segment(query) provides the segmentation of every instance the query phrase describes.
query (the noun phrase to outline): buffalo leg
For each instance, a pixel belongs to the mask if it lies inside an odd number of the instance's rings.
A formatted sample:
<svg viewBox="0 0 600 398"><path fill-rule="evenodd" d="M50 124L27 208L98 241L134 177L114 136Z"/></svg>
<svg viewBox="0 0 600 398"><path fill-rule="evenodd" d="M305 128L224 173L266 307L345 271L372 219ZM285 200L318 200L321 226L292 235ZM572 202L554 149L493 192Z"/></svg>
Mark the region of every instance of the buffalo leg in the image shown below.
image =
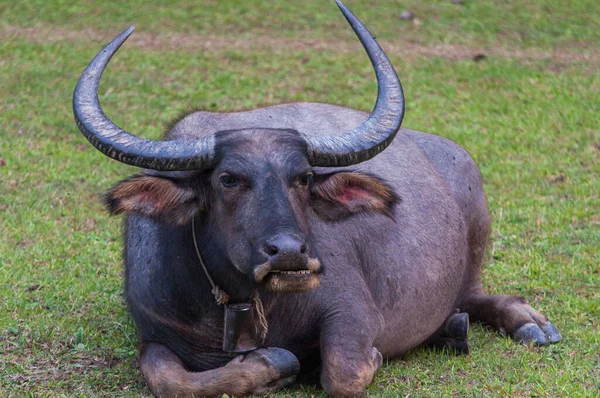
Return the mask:
<svg viewBox="0 0 600 398"><path fill-rule="evenodd" d="M545 345L560 341L562 337L556 328L548 321L546 317L527 304L523 298L506 295L488 295L480 293L471 295L460 305L460 310L468 313L473 320L481 322L497 330L502 334L510 336L514 340L526 344Z"/></svg>
<svg viewBox="0 0 600 398"><path fill-rule="evenodd" d="M144 343L141 348L140 365L143 376L153 394L159 397L211 397L226 394L236 396L243 396L255 393L260 393L281 388L293 382L299 370L299 363L295 356L288 351L277 348L266 348L257 350L235 358L223 367L202 372L191 372L186 369L179 357L164 345L153 343Z"/></svg>
<svg viewBox="0 0 600 398"><path fill-rule="evenodd" d="M320 345L321 349L322 369L320 378L322 386L329 396L340 397L352 397L363 396L366 388L371 382L375 373L380 369L383 361L382 354L372 346L379 328L373 323L369 323L362 319L350 319L342 316L343 321L324 324L321 332Z"/></svg>
<svg viewBox="0 0 600 398"><path fill-rule="evenodd" d="M424 346L435 348L448 348L453 350L460 354L469 354L468 338L469 318L468 313L462 312L464 313L455 313L449 316L440 328L425 342Z"/></svg>

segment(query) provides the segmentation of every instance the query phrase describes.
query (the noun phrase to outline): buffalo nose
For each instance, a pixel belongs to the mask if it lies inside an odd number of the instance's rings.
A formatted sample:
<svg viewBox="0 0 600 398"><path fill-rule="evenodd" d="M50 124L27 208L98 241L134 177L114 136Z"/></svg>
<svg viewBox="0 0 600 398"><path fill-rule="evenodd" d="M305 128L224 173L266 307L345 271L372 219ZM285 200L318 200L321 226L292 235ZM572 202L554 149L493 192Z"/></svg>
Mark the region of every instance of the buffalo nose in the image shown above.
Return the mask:
<svg viewBox="0 0 600 398"><path fill-rule="evenodd" d="M307 250L305 240L297 236L288 234L282 234L268 240L264 246L264 251L270 259L271 265L276 268L279 265L287 265L291 267L298 266L303 266L307 260Z"/></svg>

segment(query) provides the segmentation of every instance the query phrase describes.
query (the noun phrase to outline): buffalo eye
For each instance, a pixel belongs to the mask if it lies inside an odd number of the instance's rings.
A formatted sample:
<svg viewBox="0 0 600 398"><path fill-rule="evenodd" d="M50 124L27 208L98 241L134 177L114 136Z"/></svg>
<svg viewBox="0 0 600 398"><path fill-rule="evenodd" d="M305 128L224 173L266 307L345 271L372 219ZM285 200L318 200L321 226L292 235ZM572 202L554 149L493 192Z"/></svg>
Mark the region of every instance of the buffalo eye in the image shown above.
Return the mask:
<svg viewBox="0 0 600 398"><path fill-rule="evenodd" d="M313 178L313 174L314 173L310 172L300 177L299 182L300 185L303 186L307 186L312 182Z"/></svg>
<svg viewBox="0 0 600 398"><path fill-rule="evenodd" d="M240 183L239 179L229 174L223 173L225 174L223 174L219 176L219 180L222 186L229 188L238 186Z"/></svg>

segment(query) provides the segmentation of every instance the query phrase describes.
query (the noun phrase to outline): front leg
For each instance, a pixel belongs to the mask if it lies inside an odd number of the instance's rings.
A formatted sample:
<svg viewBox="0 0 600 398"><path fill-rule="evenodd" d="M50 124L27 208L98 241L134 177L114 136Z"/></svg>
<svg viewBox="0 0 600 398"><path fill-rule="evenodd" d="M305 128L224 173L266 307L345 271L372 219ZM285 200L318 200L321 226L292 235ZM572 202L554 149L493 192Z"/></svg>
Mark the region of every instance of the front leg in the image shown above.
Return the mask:
<svg viewBox="0 0 600 398"><path fill-rule="evenodd" d="M326 392L331 396L340 397L358 397L363 396L366 388L372 381L374 375L381 367L383 359L381 353L372 345L378 334L383 328L383 322L377 311L373 308L370 313L358 311L351 315L338 313L324 323L321 333L320 340L322 363L321 383Z"/></svg>
<svg viewBox="0 0 600 398"><path fill-rule="evenodd" d="M225 394L236 396L241 396L279 389L293 383L299 370L299 363L296 357L288 351L280 348L263 348L235 358L223 367L202 372L191 372L187 370L179 357L164 345L153 343L144 343L141 348L140 365L143 376L153 394L159 397L211 397Z"/></svg>

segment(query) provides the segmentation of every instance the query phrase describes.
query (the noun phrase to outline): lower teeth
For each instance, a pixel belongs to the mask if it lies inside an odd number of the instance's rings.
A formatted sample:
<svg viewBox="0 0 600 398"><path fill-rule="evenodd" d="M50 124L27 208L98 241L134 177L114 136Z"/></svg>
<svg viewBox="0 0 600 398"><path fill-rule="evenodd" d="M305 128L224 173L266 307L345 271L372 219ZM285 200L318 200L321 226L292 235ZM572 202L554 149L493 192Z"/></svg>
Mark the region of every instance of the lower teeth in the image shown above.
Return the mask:
<svg viewBox="0 0 600 398"><path fill-rule="evenodd" d="M303 275L310 274L310 271L308 270L302 270L300 271L280 271L280 273L285 274L299 275Z"/></svg>

